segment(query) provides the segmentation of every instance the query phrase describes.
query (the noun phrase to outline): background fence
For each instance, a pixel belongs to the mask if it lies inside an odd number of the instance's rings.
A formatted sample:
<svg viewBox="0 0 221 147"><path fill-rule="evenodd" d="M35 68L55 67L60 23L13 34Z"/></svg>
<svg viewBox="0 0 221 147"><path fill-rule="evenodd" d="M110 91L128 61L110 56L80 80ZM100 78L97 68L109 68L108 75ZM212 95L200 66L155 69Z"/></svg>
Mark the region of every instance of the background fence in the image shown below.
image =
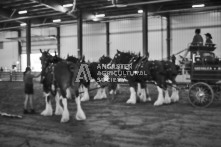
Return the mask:
<svg viewBox="0 0 221 147"><path fill-rule="evenodd" d="M23 81L23 72L0 72L0 81ZM40 81L40 76L39 78L35 78L34 80L36 81ZM35 75L39 74L39 72L33 72L34 76Z"/></svg>

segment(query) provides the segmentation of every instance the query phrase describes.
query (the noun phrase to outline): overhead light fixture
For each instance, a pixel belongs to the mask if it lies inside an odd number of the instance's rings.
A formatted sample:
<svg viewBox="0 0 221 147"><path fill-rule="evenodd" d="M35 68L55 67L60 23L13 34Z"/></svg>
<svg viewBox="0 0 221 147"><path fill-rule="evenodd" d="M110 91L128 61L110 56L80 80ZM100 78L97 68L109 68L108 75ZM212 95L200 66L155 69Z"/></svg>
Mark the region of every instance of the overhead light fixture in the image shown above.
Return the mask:
<svg viewBox="0 0 221 147"><path fill-rule="evenodd" d="M26 26L28 24L24 23L21 23L20 26Z"/></svg>
<svg viewBox="0 0 221 147"><path fill-rule="evenodd" d="M205 4L196 4L192 5L192 8L198 8L205 7Z"/></svg>
<svg viewBox="0 0 221 147"><path fill-rule="evenodd" d="M53 22L61 22L61 19L54 19Z"/></svg>
<svg viewBox="0 0 221 147"><path fill-rule="evenodd" d="M67 8L68 7L72 7L74 5L72 4L64 4L63 7Z"/></svg>
<svg viewBox="0 0 221 147"><path fill-rule="evenodd" d="M27 10L21 10L23 11L18 11L18 14L26 14L27 12Z"/></svg>
<svg viewBox="0 0 221 147"><path fill-rule="evenodd" d="M100 20L96 17L95 17L91 20L96 21Z"/></svg>
<svg viewBox="0 0 221 147"><path fill-rule="evenodd" d="M105 14L96 14L95 17L105 17Z"/></svg>
<svg viewBox="0 0 221 147"><path fill-rule="evenodd" d="M141 10L138 10L138 14L139 12L140 14L143 13L143 10L139 9Z"/></svg>

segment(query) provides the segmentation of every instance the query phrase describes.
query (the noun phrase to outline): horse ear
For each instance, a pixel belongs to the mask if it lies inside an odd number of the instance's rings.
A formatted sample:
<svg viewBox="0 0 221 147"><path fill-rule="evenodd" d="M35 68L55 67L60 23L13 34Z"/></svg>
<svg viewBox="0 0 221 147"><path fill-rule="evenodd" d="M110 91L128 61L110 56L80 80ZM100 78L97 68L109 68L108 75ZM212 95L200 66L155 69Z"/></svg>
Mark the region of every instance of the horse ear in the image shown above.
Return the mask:
<svg viewBox="0 0 221 147"><path fill-rule="evenodd" d="M121 53L120 52L117 48L117 53Z"/></svg>
<svg viewBox="0 0 221 147"><path fill-rule="evenodd" d="M85 56L83 55L81 59L81 62L85 62Z"/></svg>
<svg viewBox="0 0 221 147"><path fill-rule="evenodd" d="M49 50L48 48L47 53L49 53L50 48Z"/></svg>
<svg viewBox="0 0 221 147"><path fill-rule="evenodd" d="M40 52L43 53L41 49L40 48Z"/></svg>

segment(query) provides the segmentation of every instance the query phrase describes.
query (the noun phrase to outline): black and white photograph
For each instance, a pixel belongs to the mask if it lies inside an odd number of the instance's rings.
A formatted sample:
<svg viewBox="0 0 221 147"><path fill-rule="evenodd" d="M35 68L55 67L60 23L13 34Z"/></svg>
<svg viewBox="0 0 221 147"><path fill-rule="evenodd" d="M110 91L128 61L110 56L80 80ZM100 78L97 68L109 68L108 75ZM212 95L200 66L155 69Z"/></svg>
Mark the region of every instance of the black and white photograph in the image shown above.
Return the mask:
<svg viewBox="0 0 221 147"><path fill-rule="evenodd" d="M0 147L221 147L221 0L216 0L0 0Z"/></svg>

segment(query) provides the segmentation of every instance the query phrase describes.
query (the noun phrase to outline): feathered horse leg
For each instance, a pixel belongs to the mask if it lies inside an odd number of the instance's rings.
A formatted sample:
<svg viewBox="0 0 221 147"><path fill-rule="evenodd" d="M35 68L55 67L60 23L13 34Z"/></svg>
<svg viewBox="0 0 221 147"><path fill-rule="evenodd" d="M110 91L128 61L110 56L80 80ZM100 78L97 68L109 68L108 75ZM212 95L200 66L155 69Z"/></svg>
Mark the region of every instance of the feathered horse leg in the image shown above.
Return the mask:
<svg viewBox="0 0 221 147"><path fill-rule="evenodd" d="M60 99L61 101L59 94L59 92L56 92L56 94L55 98L56 104L55 115L62 115L63 111L63 109L60 104Z"/></svg>
<svg viewBox="0 0 221 147"><path fill-rule="evenodd" d="M52 116L53 112L52 105L51 104L50 93L45 93L44 91L45 103L46 101L46 106L45 110L41 113L41 115L46 116Z"/></svg>
<svg viewBox="0 0 221 147"><path fill-rule="evenodd" d="M159 106L163 104L164 102L163 92L162 87L161 89L158 85L157 87L158 93L158 97L154 104L154 106Z"/></svg>
<svg viewBox="0 0 221 147"><path fill-rule="evenodd" d="M135 86L136 88L135 84L137 83L130 81L129 80L130 90L130 97L127 101L126 103L129 104L136 104L136 100L137 102L136 97L136 93Z"/></svg>

